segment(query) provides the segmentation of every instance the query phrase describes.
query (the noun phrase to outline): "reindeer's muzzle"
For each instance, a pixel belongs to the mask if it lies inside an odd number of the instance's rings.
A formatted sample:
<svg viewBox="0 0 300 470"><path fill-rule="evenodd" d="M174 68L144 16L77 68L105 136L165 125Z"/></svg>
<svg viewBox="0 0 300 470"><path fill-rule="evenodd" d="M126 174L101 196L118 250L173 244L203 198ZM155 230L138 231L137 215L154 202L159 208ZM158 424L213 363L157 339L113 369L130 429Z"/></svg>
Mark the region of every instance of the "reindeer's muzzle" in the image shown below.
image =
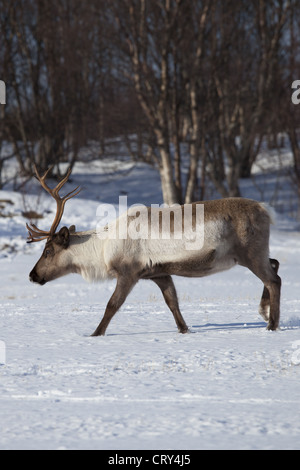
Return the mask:
<svg viewBox="0 0 300 470"><path fill-rule="evenodd" d="M46 280L42 278L42 279L40 278L36 272L35 268L30 272L29 277L30 281L36 283L41 284L39 285L44 285L46 282Z"/></svg>

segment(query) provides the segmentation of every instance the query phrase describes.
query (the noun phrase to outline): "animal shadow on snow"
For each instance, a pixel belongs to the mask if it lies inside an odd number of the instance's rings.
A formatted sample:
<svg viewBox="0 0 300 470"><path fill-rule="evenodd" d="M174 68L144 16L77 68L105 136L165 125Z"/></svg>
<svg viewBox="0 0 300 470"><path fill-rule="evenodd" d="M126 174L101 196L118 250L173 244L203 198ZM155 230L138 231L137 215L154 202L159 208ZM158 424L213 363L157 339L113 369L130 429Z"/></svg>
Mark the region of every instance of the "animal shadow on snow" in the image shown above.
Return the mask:
<svg viewBox="0 0 300 470"><path fill-rule="evenodd" d="M242 322L244 323L241 322L237 323L208 323L201 325L191 325L193 326L190 328L202 330L204 329L207 330L230 330L251 329L266 328L266 323L264 322L246 322L248 323Z"/></svg>

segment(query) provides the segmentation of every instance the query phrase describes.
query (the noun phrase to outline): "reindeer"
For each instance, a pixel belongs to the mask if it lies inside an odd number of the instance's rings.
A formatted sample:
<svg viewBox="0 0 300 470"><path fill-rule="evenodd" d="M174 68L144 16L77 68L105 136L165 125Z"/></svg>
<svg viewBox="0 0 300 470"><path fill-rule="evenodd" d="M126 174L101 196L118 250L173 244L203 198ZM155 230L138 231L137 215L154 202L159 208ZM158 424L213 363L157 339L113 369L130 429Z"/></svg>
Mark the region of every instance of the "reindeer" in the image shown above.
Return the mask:
<svg viewBox="0 0 300 470"><path fill-rule="evenodd" d="M275 330L279 327L281 279L278 275L279 261L269 258L269 236L271 217L264 205L253 200L241 198L231 198L193 203L191 215L196 232L203 230L205 240L200 248L185 250L184 239L177 236L178 225L174 221L176 212L170 220L170 231L172 236L168 239L120 237L117 230L122 223L136 220L137 214L130 210L114 221L99 230L76 232L74 227L57 229L62 217L66 201L78 194L80 189L76 188L63 197L59 197L59 191L69 178L70 170L53 190L45 182L50 169L41 177L35 167L37 178L42 186L57 202L57 211L50 231L40 230L34 224L26 225L29 234L28 243L47 240L41 257L29 275L31 281L41 285L70 273L79 273L86 281L97 281L116 278L116 288L107 305L103 318L92 336L104 335L111 320L122 305L130 292L140 279L150 279L160 288L165 301L172 313L180 333L188 333L188 328L180 311L176 290L171 276L201 277L229 269L237 264L248 268L263 282L264 286L259 312L267 323L267 330ZM195 216L196 211L201 205L204 209L204 220L201 227ZM162 208L159 215L163 217L168 208ZM151 217L151 208L147 208L148 223ZM184 206L179 206L177 213L184 211Z"/></svg>

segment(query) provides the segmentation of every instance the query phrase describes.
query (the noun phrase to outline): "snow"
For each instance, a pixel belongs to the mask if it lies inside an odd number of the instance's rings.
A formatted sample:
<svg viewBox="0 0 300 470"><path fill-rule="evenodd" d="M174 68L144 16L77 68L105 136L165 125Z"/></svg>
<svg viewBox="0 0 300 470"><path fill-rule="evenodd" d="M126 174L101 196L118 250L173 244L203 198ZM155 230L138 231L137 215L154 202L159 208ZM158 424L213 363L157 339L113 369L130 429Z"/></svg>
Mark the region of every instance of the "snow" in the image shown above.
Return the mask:
<svg viewBox="0 0 300 470"><path fill-rule="evenodd" d="M26 245L25 219L21 216L25 198L9 189L0 192L0 200L9 199L13 204L6 203L2 213L12 216L0 217L0 340L5 344L6 359L0 368L0 449L300 449L300 295L300 238L296 223L285 214L277 214L277 222L271 232L271 256L280 260L280 275L283 281L280 331L270 332L257 311L263 288L261 282L248 270L238 267L224 273L201 279L174 278L183 315L192 333L184 335L178 333L172 316L162 298L159 289L150 281L140 281L112 321L105 337L90 337L102 317L107 302L114 289L115 281L107 281L100 284L89 284L76 275L67 276L42 287L28 282L28 274L41 254L43 242ZM123 162L123 171L114 172L114 161L77 163L69 188L81 184L85 190L67 204L63 220L66 225L76 224L78 230L93 228L97 223L96 211L100 201L117 204L119 194L128 194L128 204L162 203L158 176L155 170L142 164L131 167L128 162ZM51 211L37 223L42 228L51 226L54 208L47 195L40 195L37 183L25 197L32 207ZM253 186L249 180L245 185L246 196L255 197Z"/></svg>

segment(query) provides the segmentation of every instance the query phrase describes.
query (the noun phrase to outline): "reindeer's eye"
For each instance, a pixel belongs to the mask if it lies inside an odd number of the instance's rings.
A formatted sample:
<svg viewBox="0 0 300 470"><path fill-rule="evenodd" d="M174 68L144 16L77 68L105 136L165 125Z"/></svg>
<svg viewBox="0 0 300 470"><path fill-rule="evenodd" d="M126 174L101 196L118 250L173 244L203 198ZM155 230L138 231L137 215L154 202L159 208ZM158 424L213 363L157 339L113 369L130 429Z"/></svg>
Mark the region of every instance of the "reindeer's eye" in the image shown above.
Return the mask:
<svg viewBox="0 0 300 470"><path fill-rule="evenodd" d="M44 255L46 259L48 255L49 257L52 253L52 250L51 249L47 249L44 251Z"/></svg>

